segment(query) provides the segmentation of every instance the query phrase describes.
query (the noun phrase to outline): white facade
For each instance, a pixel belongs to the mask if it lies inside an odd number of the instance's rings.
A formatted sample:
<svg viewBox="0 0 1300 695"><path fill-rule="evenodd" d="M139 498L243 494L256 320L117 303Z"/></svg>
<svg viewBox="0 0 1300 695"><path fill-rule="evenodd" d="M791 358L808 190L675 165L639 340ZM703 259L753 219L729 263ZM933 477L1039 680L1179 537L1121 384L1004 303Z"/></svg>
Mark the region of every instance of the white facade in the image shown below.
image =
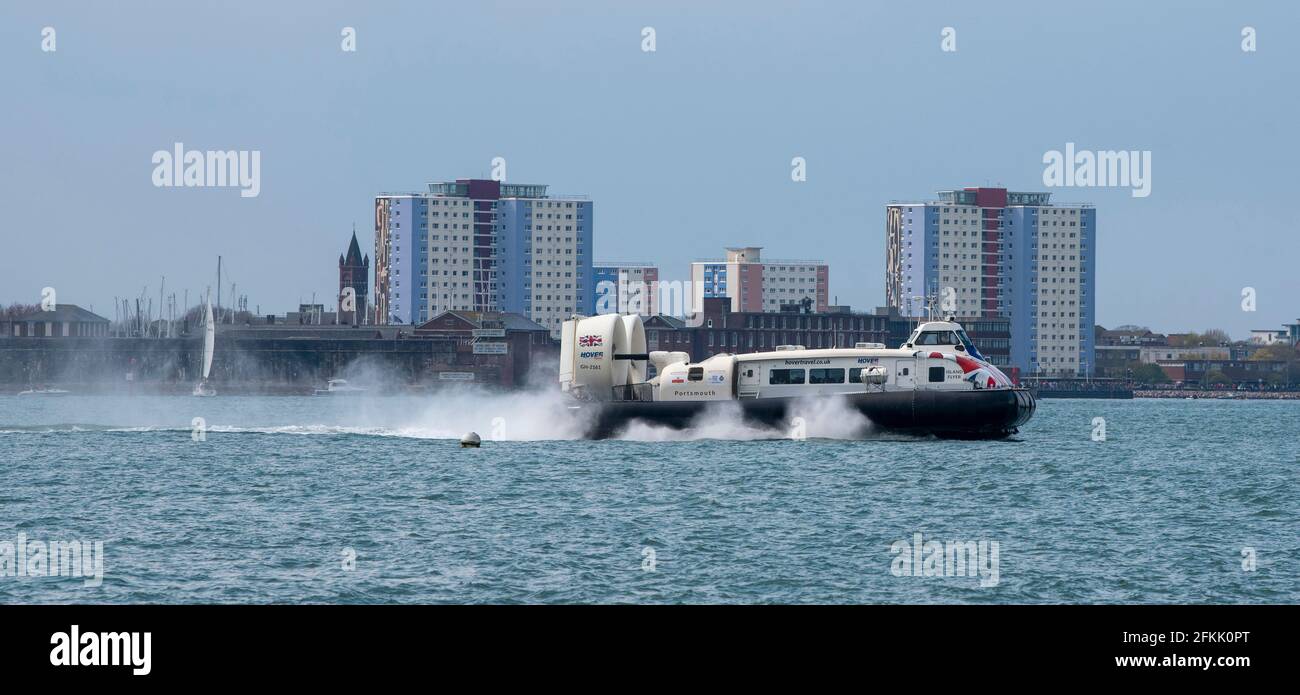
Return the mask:
<svg viewBox="0 0 1300 695"><path fill-rule="evenodd" d="M418 321L423 322L446 311L465 310L490 310L488 306L476 304L473 283L473 207L467 198L430 198L427 219L423 220L427 239L422 251L428 258L428 276L422 280L421 289L427 300L427 310L422 310Z"/></svg>
<svg viewBox="0 0 1300 695"><path fill-rule="evenodd" d="M549 199L524 202L525 267L523 275L525 315L549 329L553 337L558 337L563 323L574 314L586 311L582 292L579 288L580 266L578 260L582 247L578 227L581 201L561 199Z"/></svg>
<svg viewBox="0 0 1300 695"><path fill-rule="evenodd" d="M1181 347L1159 346L1145 346L1140 349L1140 361L1145 364L1155 364L1161 361L1180 360L1231 360L1231 350L1226 347Z"/></svg>
<svg viewBox="0 0 1300 695"><path fill-rule="evenodd" d="M1252 344L1269 346L1270 345L1285 344L1288 342L1287 337L1287 332L1283 330L1252 330L1250 340Z"/></svg>
<svg viewBox="0 0 1300 695"><path fill-rule="evenodd" d="M968 316L980 315L980 297L983 286L982 275L981 217L980 208L976 206L953 205L944 207L938 222L938 235L940 254L938 284L939 288L953 288L947 296L942 292L937 299L941 302L948 300L948 304L942 305L942 313L948 314L952 313Z"/></svg>
<svg viewBox="0 0 1300 695"><path fill-rule="evenodd" d="M1036 350L1037 361L1047 373L1079 374L1084 333L1094 330L1086 321L1080 307L1080 292L1082 283L1080 218L1081 207L1043 207L1038 210L1037 223L1033 236L1037 241L1033 249L1037 270L1037 298L1032 307L1036 319L1031 336L1031 350Z"/></svg>
<svg viewBox="0 0 1300 695"><path fill-rule="evenodd" d="M762 285L761 298L763 311L778 312L782 305L799 303L806 299L810 300L814 309L819 306L818 293L818 269L825 266L810 262L788 261L782 261L773 263L764 263L762 271Z"/></svg>
<svg viewBox="0 0 1300 695"><path fill-rule="evenodd" d="M693 262L691 268L691 306L698 310L704 297L727 297L730 301L730 310L737 312L779 312L782 306L802 303L805 299L810 301L813 311L826 311L829 304L828 278L829 274L828 266L821 261L801 260L762 260L760 247L736 247L726 249L726 260Z"/></svg>

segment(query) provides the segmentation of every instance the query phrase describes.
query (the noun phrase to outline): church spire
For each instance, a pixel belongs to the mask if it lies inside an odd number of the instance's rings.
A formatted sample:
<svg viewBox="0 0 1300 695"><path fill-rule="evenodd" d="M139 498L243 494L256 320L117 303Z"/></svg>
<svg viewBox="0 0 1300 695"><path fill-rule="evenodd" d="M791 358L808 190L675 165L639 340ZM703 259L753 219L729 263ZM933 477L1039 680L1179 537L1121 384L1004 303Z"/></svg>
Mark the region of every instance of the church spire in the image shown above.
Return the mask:
<svg viewBox="0 0 1300 695"><path fill-rule="evenodd" d="M358 266L362 265L362 254L360 250L354 222L352 237L345 256L345 264L351 266Z"/></svg>

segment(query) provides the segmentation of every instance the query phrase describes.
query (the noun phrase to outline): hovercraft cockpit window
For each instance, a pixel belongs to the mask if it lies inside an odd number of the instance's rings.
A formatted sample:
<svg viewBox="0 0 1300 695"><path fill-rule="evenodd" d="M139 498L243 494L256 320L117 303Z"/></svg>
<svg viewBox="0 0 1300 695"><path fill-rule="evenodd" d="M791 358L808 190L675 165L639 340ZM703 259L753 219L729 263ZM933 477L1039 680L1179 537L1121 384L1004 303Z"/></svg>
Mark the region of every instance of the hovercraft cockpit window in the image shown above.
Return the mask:
<svg viewBox="0 0 1300 695"><path fill-rule="evenodd" d="M914 343L915 345L938 346L943 345L954 345L959 344L957 338L952 331L926 331L920 333Z"/></svg>
<svg viewBox="0 0 1300 695"><path fill-rule="evenodd" d="M964 330L960 330L956 332L961 345L963 345L967 353L978 358L981 357L980 353Z"/></svg>

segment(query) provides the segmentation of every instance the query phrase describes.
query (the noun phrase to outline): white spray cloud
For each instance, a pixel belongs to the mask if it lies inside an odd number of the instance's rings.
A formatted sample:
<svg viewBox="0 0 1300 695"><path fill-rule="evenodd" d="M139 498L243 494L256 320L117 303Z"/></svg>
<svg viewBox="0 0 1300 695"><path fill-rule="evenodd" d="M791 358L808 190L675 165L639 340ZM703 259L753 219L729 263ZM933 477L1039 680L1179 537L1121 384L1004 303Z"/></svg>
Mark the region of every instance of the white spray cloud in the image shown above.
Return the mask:
<svg viewBox="0 0 1300 695"><path fill-rule="evenodd" d="M362 427L370 426L382 428L384 434L422 438L459 438L467 432L476 432L485 440L530 441L580 439L586 430L586 421L572 414L570 397L555 390L532 390L509 392L496 392L472 387L443 389L433 394L416 398L400 398L401 404L396 408L393 399L375 398L359 400L355 424Z"/></svg>
<svg viewBox="0 0 1300 695"><path fill-rule="evenodd" d="M765 426L745 422L740 404L735 402L721 403L709 406L686 428L680 430L639 421L633 422L619 435L619 439L638 441L688 441L704 439L738 440L789 439L797 437L793 418L803 418L802 436L833 439L859 439L871 431L870 422L861 413L848 406L844 398L829 397L795 401L788 414L791 421L777 425Z"/></svg>

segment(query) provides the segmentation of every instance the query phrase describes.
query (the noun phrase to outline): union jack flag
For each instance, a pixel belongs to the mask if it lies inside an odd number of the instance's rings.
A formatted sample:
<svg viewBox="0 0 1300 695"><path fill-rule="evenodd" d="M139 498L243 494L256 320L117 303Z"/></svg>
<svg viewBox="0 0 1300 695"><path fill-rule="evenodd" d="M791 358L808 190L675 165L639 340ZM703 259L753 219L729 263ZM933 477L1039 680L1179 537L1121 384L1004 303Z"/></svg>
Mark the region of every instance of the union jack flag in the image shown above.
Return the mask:
<svg viewBox="0 0 1300 695"><path fill-rule="evenodd" d="M586 347L603 346L603 337L596 335L588 335L579 337L579 346Z"/></svg>

